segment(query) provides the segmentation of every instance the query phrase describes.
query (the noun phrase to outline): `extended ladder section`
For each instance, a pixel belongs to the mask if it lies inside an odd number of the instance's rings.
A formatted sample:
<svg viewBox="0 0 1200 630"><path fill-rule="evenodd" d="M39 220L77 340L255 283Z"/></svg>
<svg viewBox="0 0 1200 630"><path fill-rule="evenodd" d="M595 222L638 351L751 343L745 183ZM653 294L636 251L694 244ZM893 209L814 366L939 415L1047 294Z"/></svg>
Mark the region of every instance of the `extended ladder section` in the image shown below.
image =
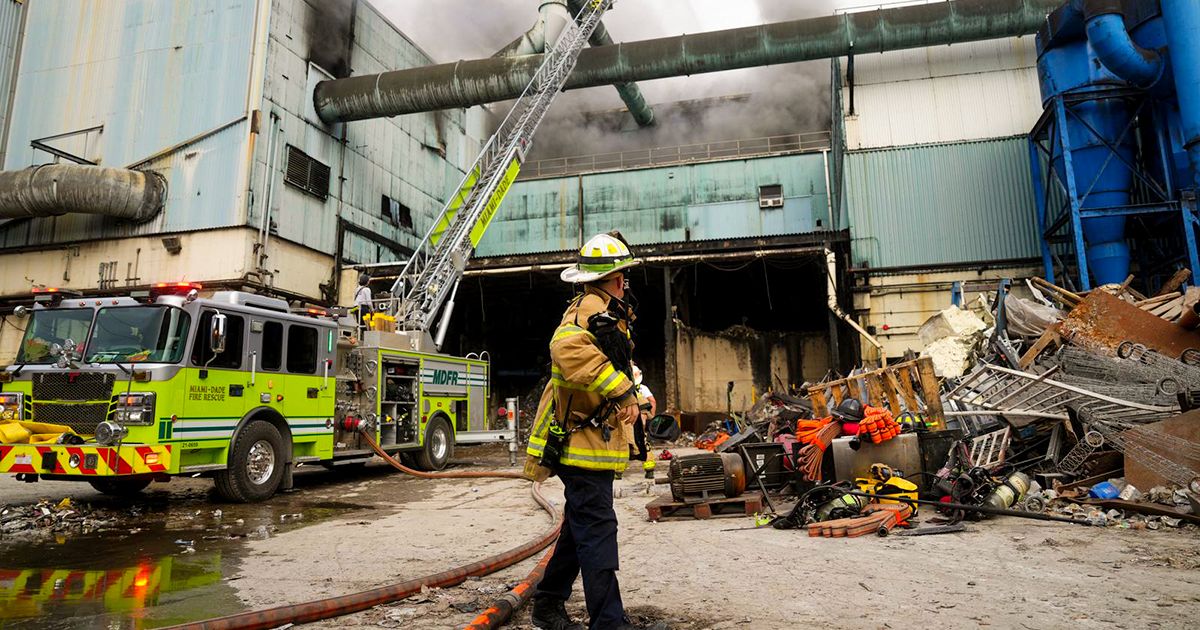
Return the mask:
<svg viewBox="0 0 1200 630"><path fill-rule="evenodd" d="M474 162L392 287L393 312L401 329L429 332L437 313L460 280L467 261L490 223L518 173L537 129L574 68L580 52L585 46L613 0L592 0L585 5L575 20L546 53L542 64L497 130L487 142ZM446 328L444 320L439 331L439 338Z"/></svg>

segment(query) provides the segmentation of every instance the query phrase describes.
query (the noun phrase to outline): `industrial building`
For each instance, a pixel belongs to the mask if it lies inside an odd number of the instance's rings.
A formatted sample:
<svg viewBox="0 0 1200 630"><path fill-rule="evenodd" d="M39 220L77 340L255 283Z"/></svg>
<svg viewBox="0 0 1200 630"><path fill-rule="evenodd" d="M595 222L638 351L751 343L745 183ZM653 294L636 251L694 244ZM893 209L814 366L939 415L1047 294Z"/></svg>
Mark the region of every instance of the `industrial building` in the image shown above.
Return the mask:
<svg viewBox="0 0 1200 630"><path fill-rule="evenodd" d="M744 408L764 389L792 386L915 349L919 324L953 301L969 302L1002 279L1041 275L1050 250L1067 257L1062 243L1044 246L1029 135L1044 117L1034 36L1061 0L960 0L849 12L740 30L737 36L702 34L623 44L619 61L584 51L569 89L619 83L635 129L654 116L633 83L663 77L804 60L828 64L828 127L625 151L531 156L468 266L447 340L448 352L489 351L496 395L520 395L535 389L549 365L546 339L571 293L556 277L588 234L618 228L648 263L631 277L640 305L636 357L668 408L692 415ZM100 297L171 280L263 292L301 304L347 304L358 269L372 271L381 290L420 241L496 123L495 110L480 106L519 94L531 54L438 65L368 1L242 0L220 4L198 0L133 0L112 5L91 1L0 0L0 97L5 172L46 164L90 164L148 174L125 197L0 195L0 309L28 302L35 289L54 287ZM0 365L14 358L20 323L8 316L0 332ZM11 185L33 187L37 174L25 174ZM115 204L130 210L123 215L94 209ZM487 81L501 67L506 81Z"/></svg>

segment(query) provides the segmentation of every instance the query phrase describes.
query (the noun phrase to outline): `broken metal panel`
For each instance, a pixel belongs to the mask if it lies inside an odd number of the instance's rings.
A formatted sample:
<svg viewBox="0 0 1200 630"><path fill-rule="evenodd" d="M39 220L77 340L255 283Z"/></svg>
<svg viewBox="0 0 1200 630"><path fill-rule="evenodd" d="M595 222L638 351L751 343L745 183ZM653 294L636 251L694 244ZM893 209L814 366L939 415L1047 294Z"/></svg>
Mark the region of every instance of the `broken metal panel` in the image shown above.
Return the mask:
<svg viewBox="0 0 1200 630"><path fill-rule="evenodd" d="M1069 420L1069 409L1086 415L1089 421L1110 423L1115 427L1161 420L1179 413L1179 406L1159 406L1118 399L1064 383L1051 378L1058 371L1056 367L1038 375L985 363L963 378L945 397L973 410L1002 414L1013 426L1022 427L1038 419Z"/></svg>
<svg viewBox="0 0 1200 630"><path fill-rule="evenodd" d="M824 159L821 154L801 154L565 177L518 181L507 198L504 213L495 219L476 252L480 256L505 256L566 250L578 247L579 217L583 217L582 235L606 231L619 226L624 236L635 245L810 234L827 230L828 210ZM760 208L760 186L781 185L784 203L782 207Z"/></svg>
<svg viewBox="0 0 1200 630"><path fill-rule="evenodd" d="M1200 351L1200 333L1182 328L1103 291L1094 291L1069 313L1060 326L1063 335L1073 343L1085 347L1115 352L1125 342L1138 344L1172 358L1180 358L1187 350Z"/></svg>
<svg viewBox="0 0 1200 630"><path fill-rule="evenodd" d="M877 269L1037 258L1040 252L1034 214L1028 147L1025 137L851 152L846 155L846 191L850 224L855 236L852 266ZM936 247L921 246L936 242Z"/></svg>

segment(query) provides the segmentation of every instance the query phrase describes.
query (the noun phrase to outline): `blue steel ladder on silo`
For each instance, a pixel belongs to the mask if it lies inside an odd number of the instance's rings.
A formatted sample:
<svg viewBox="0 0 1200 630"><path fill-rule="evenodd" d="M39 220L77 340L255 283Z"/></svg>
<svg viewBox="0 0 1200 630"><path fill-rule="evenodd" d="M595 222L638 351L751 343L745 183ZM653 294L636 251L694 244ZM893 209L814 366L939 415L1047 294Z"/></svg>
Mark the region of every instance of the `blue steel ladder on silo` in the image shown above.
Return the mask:
<svg viewBox="0 0 1200 630"><path fill-rule="evenodd" d="M586 44L613 0L593 0L585 5L574 21L545 54L544 59L534 76L496 131L487 142L413 255L409 259L392 288L392 310L400 329L429 332L438 311L457 287L467 260L494 216L501 202L518 173L532 142L532 137L573 70L580 52ZM439 337L444 333L445 323L439 329Z"/></svg>

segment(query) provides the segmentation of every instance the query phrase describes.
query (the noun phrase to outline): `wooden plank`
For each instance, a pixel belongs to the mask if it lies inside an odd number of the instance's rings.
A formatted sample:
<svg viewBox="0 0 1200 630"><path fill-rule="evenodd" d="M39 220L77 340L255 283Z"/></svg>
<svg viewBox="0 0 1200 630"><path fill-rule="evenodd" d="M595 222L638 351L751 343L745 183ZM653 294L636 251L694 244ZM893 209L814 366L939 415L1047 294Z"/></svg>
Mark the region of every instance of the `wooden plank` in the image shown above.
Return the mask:
<svg viewBox="0 0 1200 630"><path fill-rule="evenodd" d="M869 394L868 404L875 407L886 407L885 398L880 381L879 374L872 373L868 375L866 380Z"/></svg>
<svg viewBox="0 0 1200 630"><path fill-rule="evenodd" d="M1174 274L1159 290L1155 295L1155 297L1178 291L1183 284L1190 278L1191 274L1190 269L1181 269Z"/></svg>
<svg viewBox="0 0 1200 630"><path fill-rule="evenodd" d="M1183 295L1179 292L1173 292L1168 294L1160 295L1141 301L1135 302L1135 306L1145 309L1180 298Z"/></svg>
<svg viewBox="0 0 1200 630"><path fill-rule="evenodd" d="M899 374L900 386L900 391L904 398L905 406L913 413L920 414L920 403L917 399L917 392L912 389L912 366L906 366L900 370L895 372Z"/></svg>
<svg viewBox="0 0 1200 630"><path fill-rule="evenodd" d="M845 393L844 382L833 382L830 389L831 389L833 400L833 407L836 409L842 403L845 398Z"/></svg>
<svg viewBox="0 0 1200 630"><path fill-rule="evenodd" d="M1170 310L1160 315L1162 318L1173 322L1179 318L1182 314L1182 303L1175 303Z"/></svg>
<svg viewBox="0 0 1200 630"><path fill-rule="evenodd" d="M1133 274L1129 274L1125 280L1121 283L1118 289L1114 294L1118 296L1129 291L1130 284L1131 284L1135 277Z"/></svg>
<svg viewBox="0 0 1200 630"><path fill-rule="evenodd" d="M900 403L900 399L898 393L899 387L894 370L886 370L880 379L880 383L888 401L889 409L894 417L899 415L904 410Z"/></svg>
<svg viewBox="0 0 1200 630"><path fill-rule="evenodd" d="M1040 277L1034 277L1030 279L1034 284L1055 294L1063 301L1068 304L1078 304L1083 299L1080 295L1053 284Z"/></svg>
<svg viewBox="0 0 1200 630"><path fill-rule="evenodd" d="M1056 323L1048 328L1020 359L1019 366L1021 370L1026 370L1036 359L1043 352L1052 345L1057 345L1062 341L1058 331Z"/></svg>
<svg viewBox="0 0 1200 630"><path fill-rule="evenodd" d="M716 518L750 515L761 512L763 502L761 493L757 491L749 491L739 496L732 498L721 497L711 498L705 501L685 502L676 502L670 494L657 497L646 505L648 521L704 520Z"/></svg>
<svg viewBox="0 0 1200 630"><path fill-rule="evenodd" d="M1164 317L1165 314L1173 310L1177 306L1181 304L1182 300L1178 300L1178 304L1174 301L1158 305L1148 311L1152 314L1159 317Z"/></svg>
<svg viewBox="0 0 1200 630"><path fill-rule="evenodd" d="M814 416L818 418L823 418L830 415L826 396L824 392L824 387L819 385L809 388L809 398L813 406Z"/></svg>
<svg viewBox="0 0 1200 630"><path fill-rule="evenodd" d="M846 389L850 394L850 398L858 398L858 400L863 400L863 388L859 384L857 378L846 379Z"/></svg>
<svg viewBox="0 0 1200 630"><path fill-rule="evenodd" d="M927 407L928 421L937 431L945 428L945 421L939 383L935 373L932 361L928 356L917 359L917 368L919 372L922 392Z"/></svg>

